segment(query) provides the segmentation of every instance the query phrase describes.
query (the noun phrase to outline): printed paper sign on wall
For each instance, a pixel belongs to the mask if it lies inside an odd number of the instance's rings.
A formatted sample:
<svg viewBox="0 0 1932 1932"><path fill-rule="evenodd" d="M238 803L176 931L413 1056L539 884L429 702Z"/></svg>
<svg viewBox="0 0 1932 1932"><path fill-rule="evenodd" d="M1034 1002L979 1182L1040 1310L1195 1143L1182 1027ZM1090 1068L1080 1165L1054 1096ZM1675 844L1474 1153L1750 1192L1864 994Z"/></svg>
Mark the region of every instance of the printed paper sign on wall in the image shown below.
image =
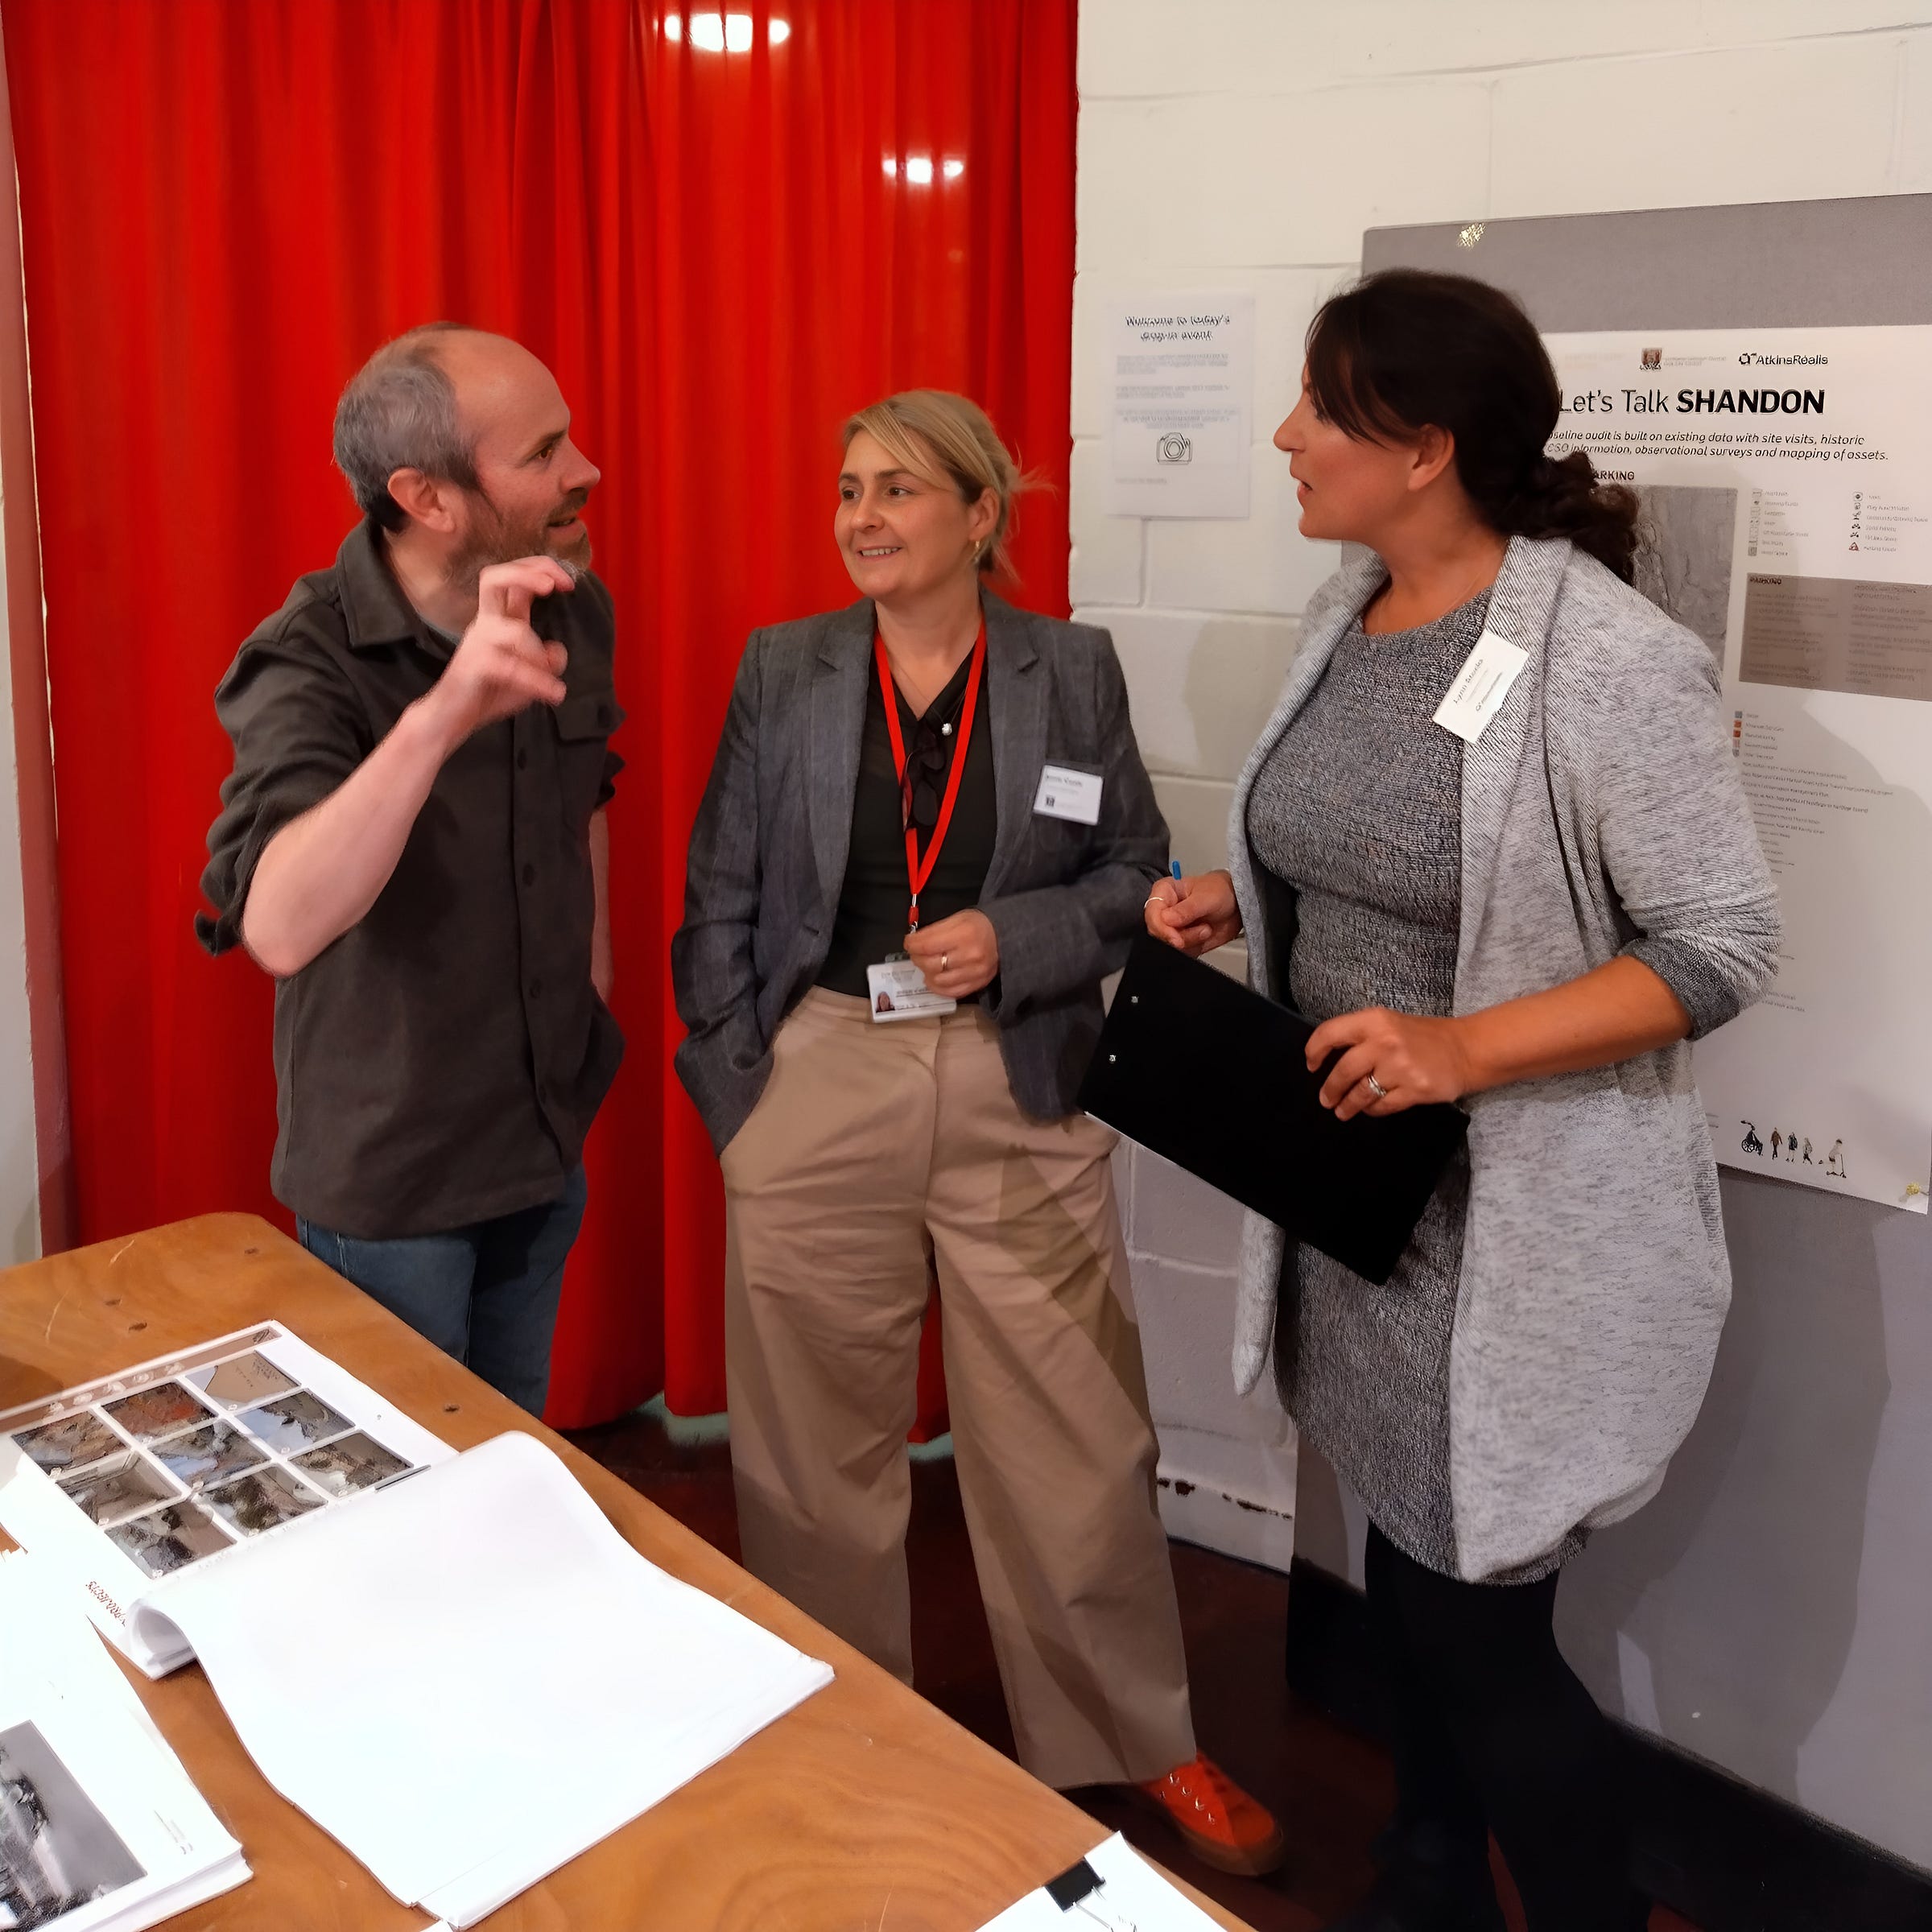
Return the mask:
<svg viewBox="0 0 1932 1932"><path fill-rule="evenodd" d="M1108 312L1109 414L1107 514L1148 518L1242 518L1249 515L1255 303L1251 293L1193 290L1113 297Z"/></svg>

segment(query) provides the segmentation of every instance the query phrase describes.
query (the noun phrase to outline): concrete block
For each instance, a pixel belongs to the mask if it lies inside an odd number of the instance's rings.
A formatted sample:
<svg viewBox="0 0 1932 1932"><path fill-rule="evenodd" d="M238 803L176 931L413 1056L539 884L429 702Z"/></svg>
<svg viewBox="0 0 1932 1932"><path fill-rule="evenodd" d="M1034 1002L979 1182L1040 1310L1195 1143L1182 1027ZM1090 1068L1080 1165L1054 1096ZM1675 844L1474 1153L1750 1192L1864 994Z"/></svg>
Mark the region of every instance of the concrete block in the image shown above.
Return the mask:
<svg viewBox="0 0 1932 1932"><path fill-rule="evenodd" d="M1899 42L1878 35L1738 48L1621 62L1528 68L1505 74L1496 81L1492 212L1497 217L1876 194L1890 188ZM1592 138L1620 124L1641 127L1641 138L1624 141Z"/></svg>
<svg viewBox="0 0 1932 1932"><path fill-rule="evenodd" d="M1620 0L1616 6L1551 4L1549 0L1462 0L1450 6L1426 0L1369 0L1336 12L1341 30L1323 44L1320 63L1339 80L1389 75L1506 71L1517 67L1597 64L1622 57L1796 39L1810 42L1896 25L1907 8L1893 0L1706 0L1693 9L1676 0Z"/></svg>
<svg viewBox="0 0 1932 1932"><path fill-rule="evenodd" d="M1348 87L1317 93L1193 96L1146 104L1090 103L1081 120L1079 266L1084 273L1144 275L1154 262L1167 271L1253 266L1329 268L1358 261L1363 229L1390 223L1470 219L1488 213L1490 84L1452 80Z"/></svg>
<svg viewBox="0 0 1932 1932"><path fill-rule="evenodd" d="M1075 275L1073 288L1071 349L1072 374L1071 431L1076 440L1104 438L1108 427L1109 407L1107 332L1104 297L1115 286L1116 277L1084 270Z"/></svg>
<svg viewBox="0 0 1932 1932"><path fill-rule="evenodd" d="M1333 76L1340 35L1325 27L1324 19L1339 11L1330 0L1082 0L1080 20L1079 84L1082 100L1236 91L1246 88L1319 85Z"/></svg>
<svg viewBox="0 0 1932 1932"><path fill-rule="evenodd" d="M1268 444L1260 444L1251 454L1251 514L1246 520L1150 520L1148 526L1147 601L1156 607L1298 614L1316 589L1340 566L1340 546L1302 538L1289 458Z"/></svg>
<svg viewBox="0 0 1932 1932"><path fill-rule="evenodd" d="M1072 541L1069 564L1069 596L1073 605L1137 605L1143 596L1144 522L1138 518L1108 516L1103 513L1106 452L1103 444L1084 440L1075 443L1071 464L1070 518Z"/></svg>
<svg viewBox="0 0 1932 1932"><path fill-rule="evenodd" d="M1157 774L1154 780L1154 792L1170 828L1172 855L1181 862L1183 873L1191 874L1227 865L1227 822L1232 799L1232 786L1226 782Z"/></svg>
<svg viewBox="0 0 1932 1932"><path fill-rule="evenodd" d="M1105 625L1112 634L1127 680L1137 739L1150 772L1232 780L1269 714L1298 643L1299 629L1292 621L1212 617L1149 609L1124 611L1080 607L1082 621Z"/></svg>
<svg viewBox="0 0 1932 1932"><path fill-rule="evenodd" d="M1248 1433L1235 1419L1236 1406L1230 1375L1236 1288L1233 1275L1186 1267L1142 1255L1133 1261L1133 1293L1154 1420L1163 1430L1173 1424L1229 1434Z"/></svg>
<svg viewBox="0 0 1932 1932"><path fill-rule="evenodd" d="M1703 0L1693 9L1679 0L1619 0L1617 6L1553 4L1548 0L1082 0L1079 79L1083 100L1306 90L1352 80L1437 74L1460 77L1534 64L1575 64L1631 56L1794 39L1814 42L1913 23L1905 0Z"/></svg>
<svg viewBox="0 0 1932 1932"><path fill-rule="evenodd" d="M1133 1212L1128 1225L1129 1245L1135 1253L1198 1269L1232 1272L1238 1264L1243 1213L1239 1205L1185 1170L1142 1148L1134 1154ZM1203 1104L1213 1104L1210 1093Z"/></svg>
<svg viewBox="0 0 1932 1932"><path fill-rule="evenodd" d="M1170 112L1165 105L1097 101L1083 103L1078 122L1075 194L1075 263L1081 273L1098 267L1110 271L1144 272L1164 243L1159 229L1150 224L1141 191L1150 152L1164 151Z"/></svg>

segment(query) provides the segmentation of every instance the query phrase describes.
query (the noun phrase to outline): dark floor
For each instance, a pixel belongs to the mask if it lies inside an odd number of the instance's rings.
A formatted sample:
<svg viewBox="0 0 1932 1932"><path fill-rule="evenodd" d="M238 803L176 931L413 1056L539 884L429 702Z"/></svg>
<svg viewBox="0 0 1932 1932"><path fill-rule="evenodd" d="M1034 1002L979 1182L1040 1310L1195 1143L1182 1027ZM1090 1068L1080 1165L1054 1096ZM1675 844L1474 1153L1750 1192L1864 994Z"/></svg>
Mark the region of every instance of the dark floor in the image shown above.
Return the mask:
<svg viewBox="0 0 1932 1932"><path fill-rule="evenodd" d="M1161 1823L1122 1798L1098 1790L1072 1794L1107 1829L1117 1830L1263 1932L1314 1932L1359 1900L1372 1877L1367 1849L1392 1802L1387 1754L1290 1694L1282 1667L1286 1577L1178 1542L1172 1546L1198 1733L1203 1748L1283 1820L1290 1849L1286 1869L1262 1881L1231 1877L1195 1863ZM915 1463L909 1549L914 1607L915 1669L921 1691L964 1726L1010 1755L1013 1744L980 1600L951 1460ZM739 1551L726 1445L674 1442L660 1419L645 1412L572 1437L580 1448L735 1559ZM1686 1921L1659 1908L1650 1932L1695 1932ZM1499 1867L1513 1931L1522 1922Z"/></svg>

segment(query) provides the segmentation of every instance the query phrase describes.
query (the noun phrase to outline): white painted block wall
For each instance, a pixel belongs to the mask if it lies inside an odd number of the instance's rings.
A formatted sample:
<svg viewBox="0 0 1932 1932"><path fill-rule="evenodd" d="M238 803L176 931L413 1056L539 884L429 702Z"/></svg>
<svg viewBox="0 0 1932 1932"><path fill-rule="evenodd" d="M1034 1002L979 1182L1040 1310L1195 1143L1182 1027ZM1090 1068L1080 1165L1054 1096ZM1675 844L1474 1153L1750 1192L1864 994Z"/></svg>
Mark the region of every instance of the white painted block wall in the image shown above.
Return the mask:
<svg viewBox="0 0 1932 1932"><path fill-rule="evenodd" d="M1082 0L1071 585L1077 616L1112 629L1127 674L1137 730L1185 869L1222 864L1230 787L1297 643L1298 613L1335 557L1294 532L1285 462L1266 440L1296 393L1304 326L1320 299L1355 272L1365 228L1434 221L1932 190L1932 6L1902 0ZM1660 1502L1579 1561L1558 1615L1572 1657L1607 1707L1919 1863L1932 1866L1925 1765L1932 1741L1932 1646L1926 1645L1923 1462L1932 1427L1911 1397L1888 1409L1875 1455L1822 1479L1836 1447L1779 1427L1831 1373L1812 1335L1803 1361L1777 1362L1783 1317L1746 1304L1735 1315L1708 1420ZM1311 1451L1300 1484L1273 1403L1237 1403L1228 1373L1236 1214L1152 1158L1129 1149L1119 1162L1172 1532L1284 1566L1297 1536L1312 1561L1360 1581L1361 1513ZM1106 381L1102 299L1110 291L1250 287L1258 324L1253 515L1244 522L1150 522L1103 514ZM1809 1496L1831 1509L1814 1533L1818 1578L1794 1584L1789 1546L1766 1539ZM1885 1302L1895 1373L1932 1347L1932 1319ZM1761 1550L1765 1591L1727 1591L1736 1548ZM1752 1418L1754 1448L1726 1446L1730 1412ZM1865 1294L1864 1260L1819 1294ZM1891 1512L1905 1497L1920 1511L1907 1527Z"/></svg>
<svg viewBox="0 0 1932 1932"><path fill-rule="evenodd" d="M26 935L19 808L7 638L5 557L0 551L0 1266L37 1259L40 1253L38 1154L27 994Z"/></svg>

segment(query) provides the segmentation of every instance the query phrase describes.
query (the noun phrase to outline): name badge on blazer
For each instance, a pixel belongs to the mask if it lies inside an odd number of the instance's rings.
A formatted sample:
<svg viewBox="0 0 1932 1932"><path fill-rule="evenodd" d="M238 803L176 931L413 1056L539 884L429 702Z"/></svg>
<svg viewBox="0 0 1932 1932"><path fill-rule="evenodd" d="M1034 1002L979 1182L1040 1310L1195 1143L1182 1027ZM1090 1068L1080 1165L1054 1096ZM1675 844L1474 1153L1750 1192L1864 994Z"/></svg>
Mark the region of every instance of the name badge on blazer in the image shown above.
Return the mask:
<svg viewBox="0 0 1932 1932"><path fill-rule="evenodd" d="M1092 826L1098 823L1104 782L1100 775L1050 763L1043 767L1034 805L1034 813Z"/></svg>
<svg viewBox="0 0 1932 1932"><path fill-rule="evenodd" d="M1513 683L1528 662L1527 651L1485 628L1431 720L1469 743L1476 742L1498 712Z"/></svg>
<svg viewBox="0 0 1932 1932"><path fill-rule="evenodd" d="M956 1009L956 1001L928 990L921 968L910 960L901 955L866 968L872 1016L874 1024L949 1014Z"/></svg>

